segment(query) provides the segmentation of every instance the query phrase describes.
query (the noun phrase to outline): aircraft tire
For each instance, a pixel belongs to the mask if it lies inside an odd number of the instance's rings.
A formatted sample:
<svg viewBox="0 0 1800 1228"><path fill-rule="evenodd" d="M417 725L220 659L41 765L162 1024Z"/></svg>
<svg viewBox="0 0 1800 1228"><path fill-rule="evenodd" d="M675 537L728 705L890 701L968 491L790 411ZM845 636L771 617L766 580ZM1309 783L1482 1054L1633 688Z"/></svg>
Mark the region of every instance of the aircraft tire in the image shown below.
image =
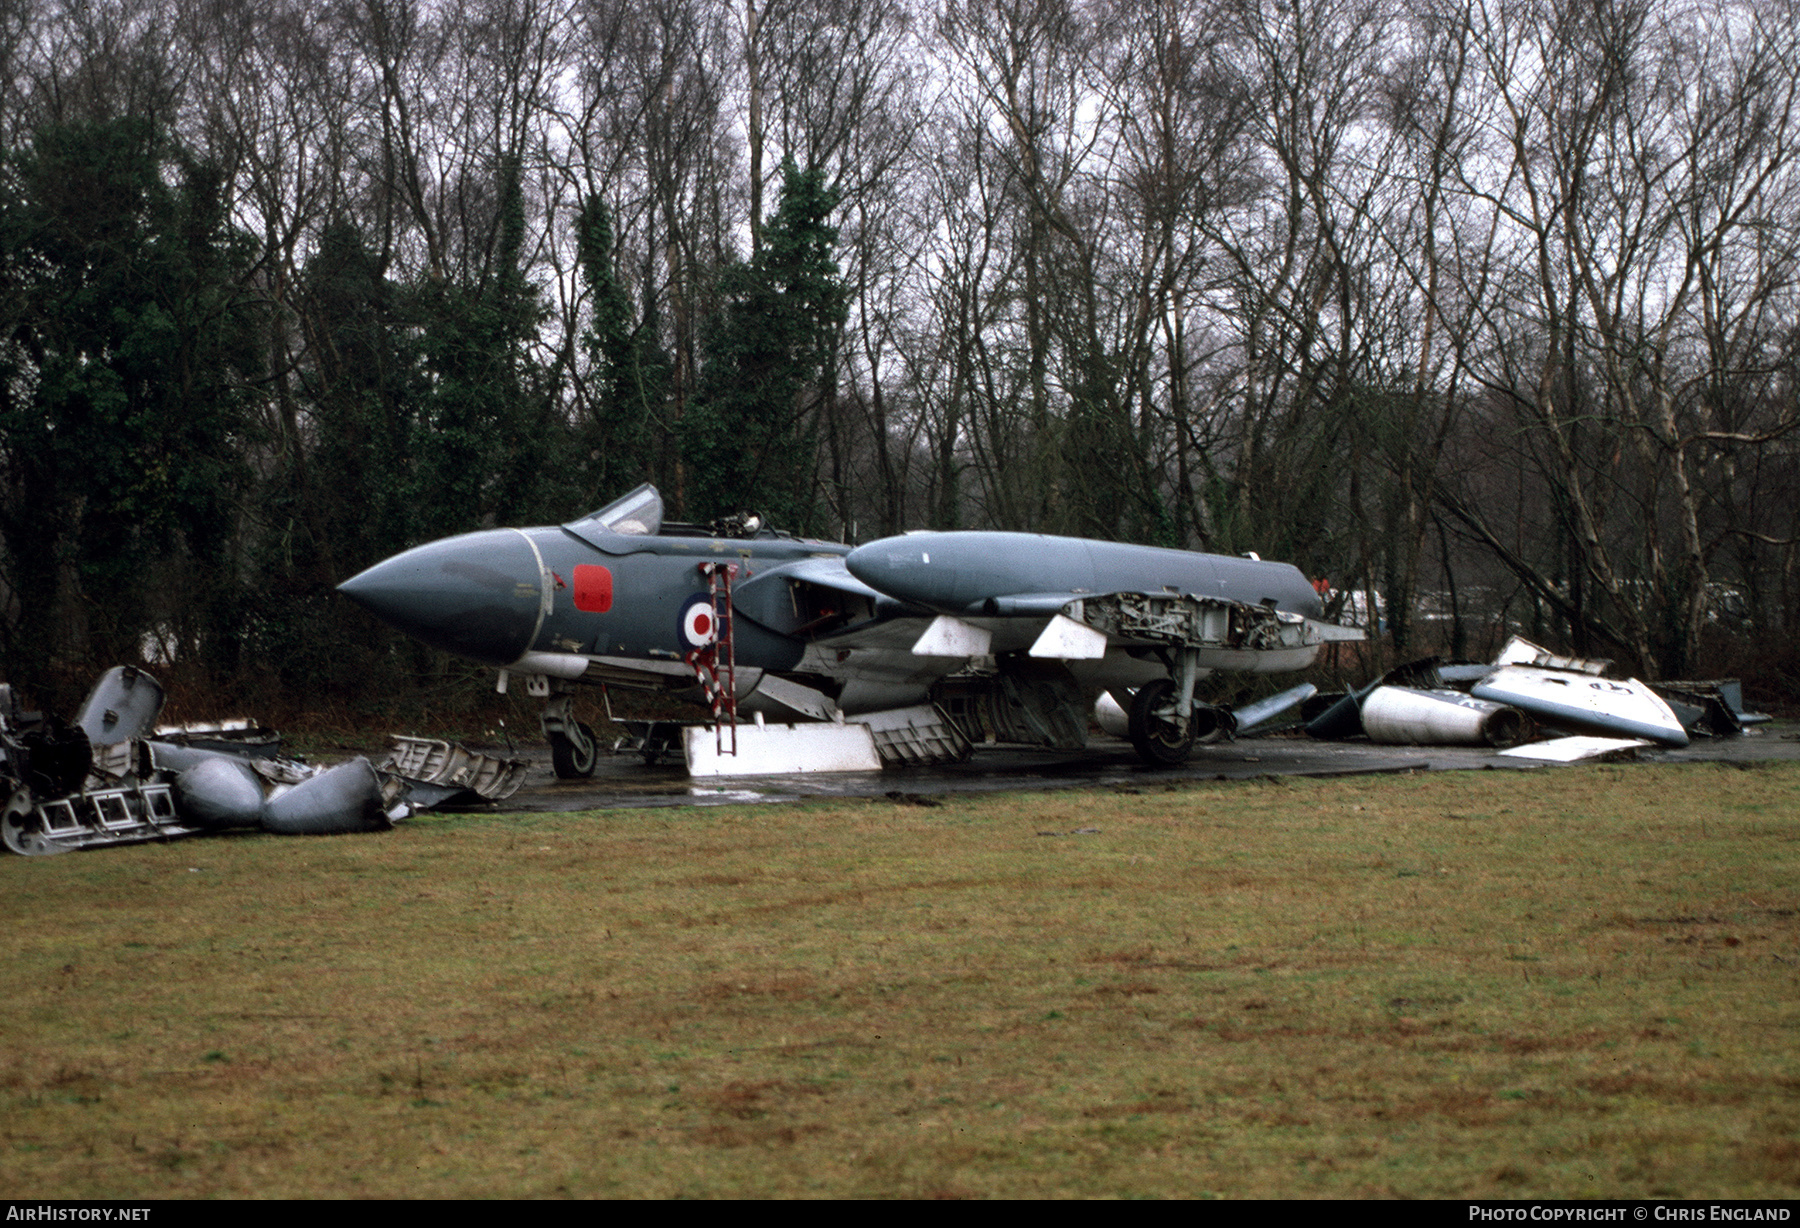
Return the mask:
<svg viewBox="0 0 1800 1228"><path fill-rule="evenodd" d="M1186 734L1178 734L1174 726L1154 715L1156 709L1167 704L1175 685L1170 679L1157 679L1140 688L1134 698L1128 717L1128 736L1141 759L1151 767L1172 767L1185 763L1194 740L1191 721Z"/></svg>
<svg viewBox="0 0 1800 1228"><path fill-rule="evenodd" d="M551 733L549 737L554 773L560 779L578 779L591 777L594 773L598 755L598 744L593 729L585 723L577 723L575 739L564 733Z"/></svg>
<svg viewBox="0 0 1800 1228"><path fill-rule="evenodd" d="M0 840L10 852L26 856L50 854L67 851L45 838L34 812L34 801L30 789L21 787L8 800L0 817Z"/></svg>

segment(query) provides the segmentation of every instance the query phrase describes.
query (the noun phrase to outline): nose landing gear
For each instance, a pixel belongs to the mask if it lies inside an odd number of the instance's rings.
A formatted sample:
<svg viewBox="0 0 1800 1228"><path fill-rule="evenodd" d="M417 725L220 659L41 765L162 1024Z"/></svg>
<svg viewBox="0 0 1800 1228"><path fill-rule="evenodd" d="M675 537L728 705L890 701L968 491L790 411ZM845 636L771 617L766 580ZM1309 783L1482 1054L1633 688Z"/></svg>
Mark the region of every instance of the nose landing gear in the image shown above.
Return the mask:
<svg viewBox="0 0 1800 1228"><path fill-rule="evenodd" d="M593 776L600 750L592 727L574 719L572 708L573 694L565 691L550 698L540 719L541 727L550 745L555 775L561 779L579 779Z"/></svg>

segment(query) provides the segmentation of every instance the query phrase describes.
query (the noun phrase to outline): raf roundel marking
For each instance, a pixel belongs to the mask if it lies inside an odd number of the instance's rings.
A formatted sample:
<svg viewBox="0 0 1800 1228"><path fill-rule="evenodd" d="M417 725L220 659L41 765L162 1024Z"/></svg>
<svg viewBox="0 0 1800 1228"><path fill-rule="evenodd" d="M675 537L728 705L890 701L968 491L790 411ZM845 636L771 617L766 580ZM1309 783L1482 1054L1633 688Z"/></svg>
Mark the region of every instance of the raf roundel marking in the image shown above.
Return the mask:
<svg viewBox="0 0 1800 1228"><path fill-rule="evenodd" d="M701 648L713 642L718 632L710 593L696 593L685 601L681 611L679 625L682 642L689 648Z"/></svg>
<svg viewBox="0 0 1800 1228"><path fill-rule="evenodd" d="M573 568L573 601L576 608L584 612L605 613L611 609L613 598L613 578L609 569L601 565L579 564Z"/></svg>

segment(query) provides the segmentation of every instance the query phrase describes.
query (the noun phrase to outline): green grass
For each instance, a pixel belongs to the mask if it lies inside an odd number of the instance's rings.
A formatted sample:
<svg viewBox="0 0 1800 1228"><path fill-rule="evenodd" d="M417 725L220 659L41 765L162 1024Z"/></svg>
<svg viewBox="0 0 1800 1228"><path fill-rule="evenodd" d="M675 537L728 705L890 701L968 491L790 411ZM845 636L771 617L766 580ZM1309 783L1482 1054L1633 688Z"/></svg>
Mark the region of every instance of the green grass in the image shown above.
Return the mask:
<svg viewBox="0 0 1800 1228"><path fill-rule="evenodd" d="M1796 883L1800 765L1589 768L957 798L936 809L872 802L421 820L383 836L316 839L243 836L0 863L12 948L0 969L0 1174L11 1197L390 1196L1625 1196L1793 1198L1800 1187L1800 889Z"/></svg>

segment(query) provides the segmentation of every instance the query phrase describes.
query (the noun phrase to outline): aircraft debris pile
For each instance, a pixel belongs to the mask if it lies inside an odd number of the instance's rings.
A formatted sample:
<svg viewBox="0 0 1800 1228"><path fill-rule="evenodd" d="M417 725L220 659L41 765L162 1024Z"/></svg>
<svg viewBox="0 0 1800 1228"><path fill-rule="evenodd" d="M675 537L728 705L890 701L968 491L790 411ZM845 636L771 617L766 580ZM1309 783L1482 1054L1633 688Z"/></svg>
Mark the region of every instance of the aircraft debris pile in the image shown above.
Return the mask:
<svg viewBox="0 0 1800 1228"><path fill-rule="evenodd" d="M1364 736L1377 743L1408 745L1485 745L1517 757L1560 760L1606 754L1641 746L1686 747L1691 737L1735 733L1770 718L1743 711L1741 686L1736 682L1682 682L1653 685L1634 679L1609 677L1611 661L1560 656L1515 635L1490 664L1444 663L1435 658L1410 663L1309 713L1305 729L1314 738L1335 740ZM1551 753L1524 748L1546 735L1539 731L1578 735L1584 740Z"/></svg>
<svg viewBox="0 0 1800 1228"><path fill-rule="evenodd" d="M382 771L361 757L326 768L278 755L279 736L246 720L206 726L155 727L164 692L152 675L132 667L116 667L102 676L70 724L50 714L22 712L9 686L0 685L0 843L16 854L35 855L248 828L279 834L334 834L391 829L395 820L430 807L511 796L529 764L474 754L448 743L399 738Z"/></svg>
<svg viewBox="0 0 1800 1228"><path fill-rule="evenodd" d="M1304 683L1264 699L1239 707L1216 706L1206 710L1211 717L1210 725L1196 734L1196 742L1209 743L1240 737L1254 737L1292 727L1271 725L1276 717L1305 704L1318 694L1318 688L1312 683ZM1130 738L1130 715L1108 692L1102 692L1095 704L1095 716L1103 731L1120 738Z"/></svg>
<svg viewBox="0 0 1800 1228"><path fill-rule="evenodd" d="M1750 727L1767 723L1773 719L1766 714L1750 712L1743 708L1742 683L1736 679L1704 681L1670 681L1651 684L1653 690L1664 699L1689 731L1697 735L1724 736L1740 734Z"/></svg>

